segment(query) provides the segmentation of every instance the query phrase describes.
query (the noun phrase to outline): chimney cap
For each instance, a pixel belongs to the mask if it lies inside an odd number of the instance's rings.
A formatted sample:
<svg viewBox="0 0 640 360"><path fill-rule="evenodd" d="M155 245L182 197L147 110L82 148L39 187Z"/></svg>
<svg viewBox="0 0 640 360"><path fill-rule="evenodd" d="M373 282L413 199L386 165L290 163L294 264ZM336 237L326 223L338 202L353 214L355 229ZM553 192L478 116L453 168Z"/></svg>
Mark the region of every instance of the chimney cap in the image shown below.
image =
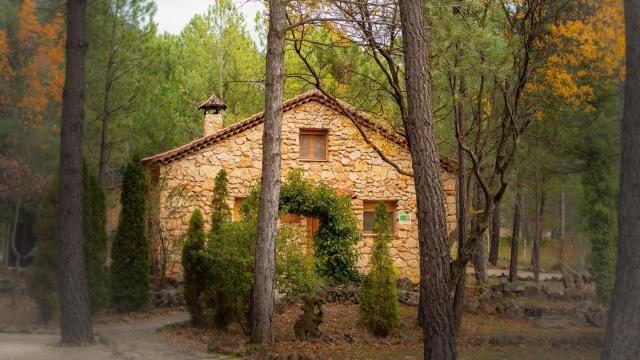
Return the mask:
<svg viewBox="0 0 640 360"><path fill-rule="evenodd" d="M219 97L214 94L207 100L198 107L199 110L204 109L205 111L210 110L218 111L220 110L224 110L228 107L227 106Z"/></svg>

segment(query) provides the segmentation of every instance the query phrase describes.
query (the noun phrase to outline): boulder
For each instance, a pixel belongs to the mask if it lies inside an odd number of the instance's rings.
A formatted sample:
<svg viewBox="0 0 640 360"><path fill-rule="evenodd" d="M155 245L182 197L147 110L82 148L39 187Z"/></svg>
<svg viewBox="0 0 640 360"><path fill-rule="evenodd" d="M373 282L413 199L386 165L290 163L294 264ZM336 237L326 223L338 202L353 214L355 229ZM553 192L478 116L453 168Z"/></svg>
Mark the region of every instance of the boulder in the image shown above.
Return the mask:
<svg viewBox="0 0 640 360"><path fill-rule="evenodd" d="M414 306L418 306L419 302L420 296L418 292L404 290L398 289L398 298L399 302L407 305Z"/></svg>

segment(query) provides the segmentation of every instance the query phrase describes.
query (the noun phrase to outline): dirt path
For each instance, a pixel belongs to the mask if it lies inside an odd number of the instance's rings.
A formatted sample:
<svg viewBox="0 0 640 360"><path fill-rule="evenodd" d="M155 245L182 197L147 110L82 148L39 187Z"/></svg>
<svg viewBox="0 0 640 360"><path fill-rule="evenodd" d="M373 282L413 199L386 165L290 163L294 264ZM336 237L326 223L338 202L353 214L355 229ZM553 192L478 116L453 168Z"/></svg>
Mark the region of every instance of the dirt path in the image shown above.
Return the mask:
<svg viewBox="0 0 640 360"><path fill-rule="evenodd" d="M157 332L158 329L170 324L188 320L188 313L174 313L126 323L120 323L98 326L95 330L97 338L102 340L98 344L79 348L58 346L59 335L5 334L0 334L0 359L7 360L80 360L88 359L95 360L107 360L116 359L135 360L142 359L146 360L165 359L177 360L210 359L220 360L228 358L221 355L209 354L195 350L183 344L170 339Z"/></svg>

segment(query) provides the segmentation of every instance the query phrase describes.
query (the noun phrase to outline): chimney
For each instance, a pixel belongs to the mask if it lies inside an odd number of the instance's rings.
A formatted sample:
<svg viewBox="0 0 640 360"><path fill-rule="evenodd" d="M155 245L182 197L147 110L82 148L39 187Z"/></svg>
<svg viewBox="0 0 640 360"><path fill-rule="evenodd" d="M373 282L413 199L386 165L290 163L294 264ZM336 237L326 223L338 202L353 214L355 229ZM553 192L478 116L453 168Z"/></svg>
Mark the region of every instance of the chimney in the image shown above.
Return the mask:
<svg viewBox="0 0 640 360"><path fill-rule="evenodd" d="M223 129L223 121L222 117L223 113L227 106L222 100L215 95L212 95L209 99L199 106L198 109L204 110L204 127L203 137L211 136L212 135Z"/></svg>

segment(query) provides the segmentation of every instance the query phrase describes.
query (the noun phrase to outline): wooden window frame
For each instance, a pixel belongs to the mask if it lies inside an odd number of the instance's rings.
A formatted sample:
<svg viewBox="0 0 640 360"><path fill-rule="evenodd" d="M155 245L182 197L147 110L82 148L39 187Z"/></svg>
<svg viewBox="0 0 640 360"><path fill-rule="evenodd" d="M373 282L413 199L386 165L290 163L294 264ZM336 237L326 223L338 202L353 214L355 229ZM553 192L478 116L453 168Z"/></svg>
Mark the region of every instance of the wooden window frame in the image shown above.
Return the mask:
<svg viewBox="0 0 640 360"><path fill-rule="evenodd" d="M298 146L299 160L303 161L314 162L324 162L328 161L328 145L329 129L315 128L301 128L299 134L299 141ZM307 157L303 157L300 150L301 148L301 139L303 135L322 135L324 138L324 153L322 158ZM313 149L312 143L309 143L309 150Z"/></svg>
<svg viewBox="0 0 640 360"><path fill-rule="evenodd" d="M232 212L232 221L235 222L242 220L242 214L241 207L244 202L247 198L243 196L236 196L238 197L234 197L234 202Z"/></svg>
<svg viewBox="0 0 640 360"><path fill-rule="evenodd" d="M377 235L372 231L367 231L364 227L365 213L373 212L375 217L375 208L378 202L382 202L386 204L388 214L390 214L392 228L391 235L393 237L395 237L397 232L397 200L364 200L363 203L362 226L362 232L365 237L371 237Z"/></svg>

